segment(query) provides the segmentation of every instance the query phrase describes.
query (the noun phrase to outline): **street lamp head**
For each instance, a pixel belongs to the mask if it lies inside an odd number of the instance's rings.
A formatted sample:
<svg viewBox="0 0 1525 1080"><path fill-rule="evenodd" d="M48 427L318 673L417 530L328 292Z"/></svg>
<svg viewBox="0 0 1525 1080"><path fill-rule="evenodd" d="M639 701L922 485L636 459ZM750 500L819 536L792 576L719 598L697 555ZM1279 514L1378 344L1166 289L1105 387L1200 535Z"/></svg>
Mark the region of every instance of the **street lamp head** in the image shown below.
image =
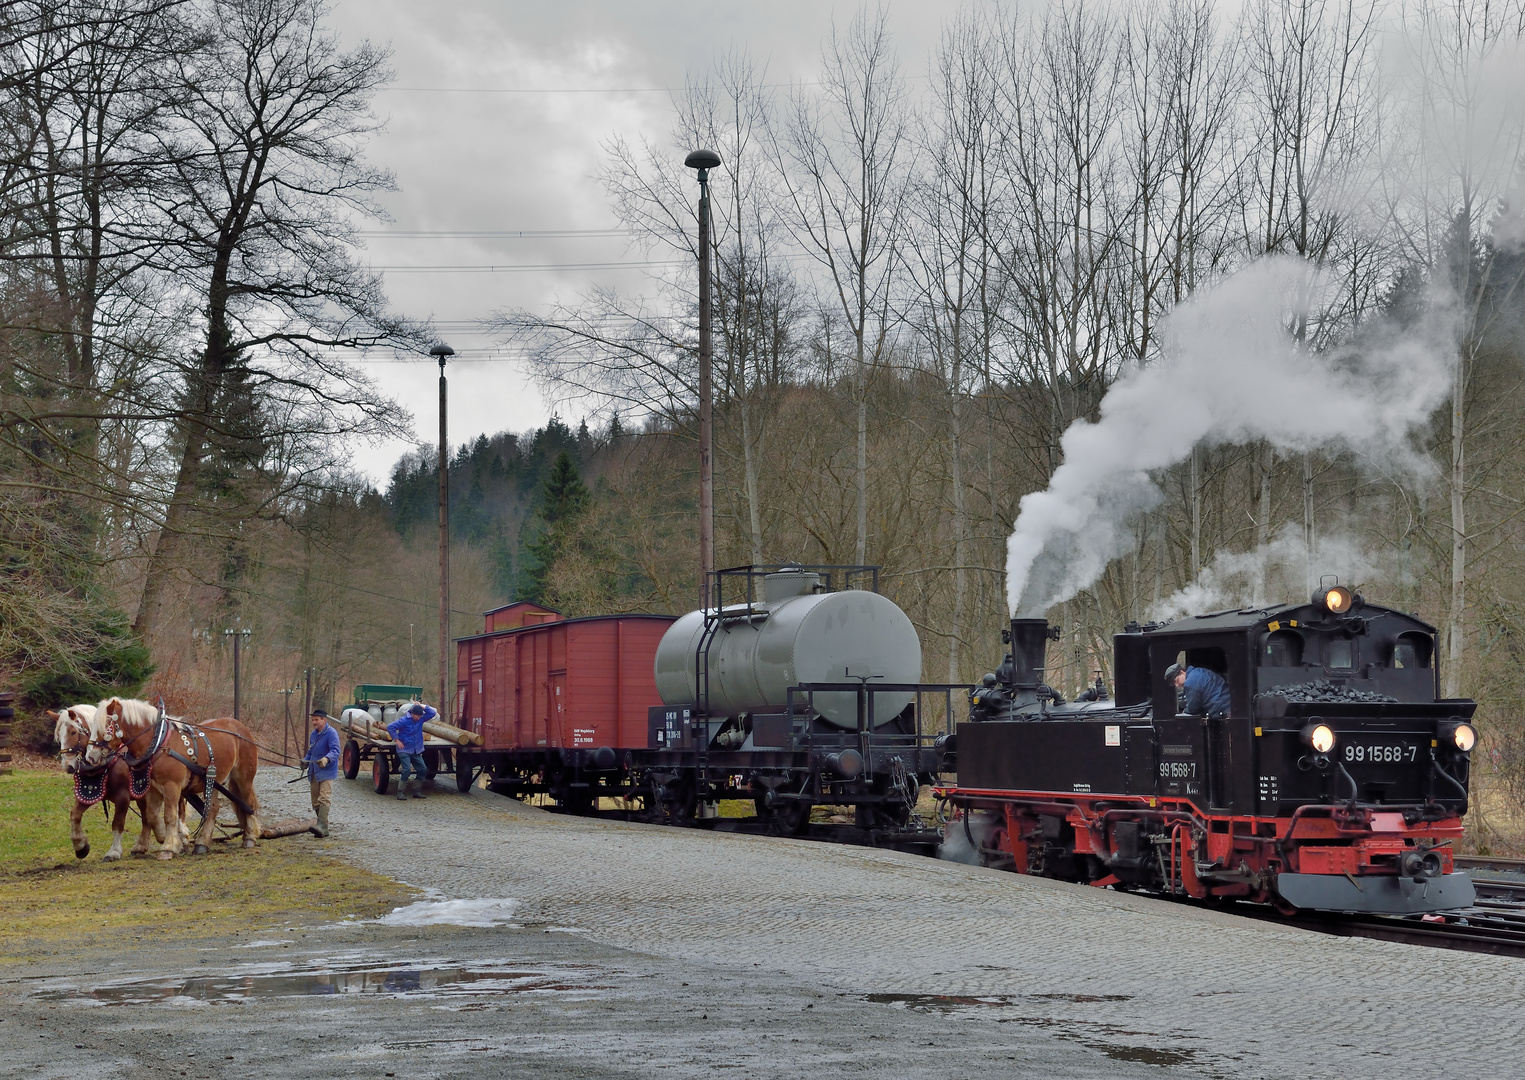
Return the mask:
<svg viewBox="0 0 1525 1080"><path fill-rule="evenodd" d="M430 350L430 355L437 357L442 358L454 355L454 351L448 344L440 343L433 346Z"/></svg>
<svg viewBox="0 0 1525 1080"><path fill-rule="evenodd" d="M721 157L713 150L701 149L690 152L687 156L684 163L686 167L698 170L706 170L718 167L721 163Z"/></svg>

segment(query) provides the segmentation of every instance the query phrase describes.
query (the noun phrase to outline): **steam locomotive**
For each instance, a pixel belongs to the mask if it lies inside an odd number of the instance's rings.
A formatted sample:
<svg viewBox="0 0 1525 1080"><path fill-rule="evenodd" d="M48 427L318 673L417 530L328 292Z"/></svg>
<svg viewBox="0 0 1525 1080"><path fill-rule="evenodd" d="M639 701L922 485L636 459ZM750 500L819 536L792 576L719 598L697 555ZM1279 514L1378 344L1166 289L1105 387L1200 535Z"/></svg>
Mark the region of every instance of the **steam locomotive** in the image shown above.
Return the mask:
<svg viewBox="0 0 1525 1080"><path fill-rule="evenodd" d="M1230 610L1126 629L1114 637L1114 698L1099 686L1071 704L1042 682L1049 628L1043 619L1014 619L1003 636L1013 647L1006 663L973 693L970 716L946 745L945 769L957 769L957 782L938 791L954 807L943 856L1020 872L1121 889L1270 903L1287 912L1298 908L1403 915L1464 907L1475 898L1470 877L1454 870L1450 843L1460 838L1467 805L1475 701L1440 697L1434 662L1435 629L1409 614L1370 603L1341 585L1317 590L1309 603ZM1167 672L1172 665L1208 668L1227 681L1231 703L1223 716L1183 715Z"/></svg>

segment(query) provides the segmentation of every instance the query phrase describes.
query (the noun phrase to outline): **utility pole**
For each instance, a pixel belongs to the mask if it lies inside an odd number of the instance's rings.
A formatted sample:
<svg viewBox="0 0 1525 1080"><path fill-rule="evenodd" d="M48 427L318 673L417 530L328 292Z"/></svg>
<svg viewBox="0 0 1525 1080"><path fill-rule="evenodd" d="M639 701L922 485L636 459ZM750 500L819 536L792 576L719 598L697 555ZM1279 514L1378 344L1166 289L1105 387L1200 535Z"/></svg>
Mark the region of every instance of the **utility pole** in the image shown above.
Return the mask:
<svg viewBox="0 0 1525 1080"><path fill-rule="evenodd" d="M290 698L295 689L287 687L280 691L284 698L283 745L282 752L283 762L289 763L290 759L289 746L291 731Z"/></svg>
<svg viewBox="0 0 1525 1080"><path fill-rule="evenodd" d="M710 260L710 228L708 170L722 164L719 155L712 150L696 150L687 155L684 166L696 169L700 188L698 261L699 281L699 363L700 520L701 592L702 607L708 609L710 601L710 577L715 568L713 525L712 414L712 358Z"/></svg>
<svg viewBox="0 0 1525 1080"><path fill-rule="evenodd" d="M438 359L440 371L439 382L438 507L439 550L439 695L436 707L447 723L454 719L446 707L449 667L448 649L449 631L449 529L447 419L447 382L445 372L446 358L454 354L454 350L443 342L431 347L430 354Z"/></svg>
<svg viewBox="0 0 1525 1080"><path fill-rule="evenodd" d="M311 716L313 705L312 680L312 667L304 668L304 721Z"/></svg>
<svg viewBox="0 0 1525 1080"><path fill-rule="evenodd" d="M237 628L223 630L225 638L231 636L233 640L233 719L241 719L241 642L250 635L251 631L245 628Z"/></svg>

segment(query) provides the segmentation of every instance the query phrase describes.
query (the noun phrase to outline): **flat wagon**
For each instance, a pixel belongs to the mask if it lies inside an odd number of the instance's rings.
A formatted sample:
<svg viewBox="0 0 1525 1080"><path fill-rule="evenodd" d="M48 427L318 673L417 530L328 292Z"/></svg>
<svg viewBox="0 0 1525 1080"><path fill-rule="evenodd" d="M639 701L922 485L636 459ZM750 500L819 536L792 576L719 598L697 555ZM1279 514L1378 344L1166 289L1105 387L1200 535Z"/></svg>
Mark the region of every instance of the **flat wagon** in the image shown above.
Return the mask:
<svg viewBox="0 0 1525 1080"><path fill-rule="evenodd" d="M355 779L360 773L365 762L369 762L373 788L379 794L384 794L397 767L394 742L385 730L385 725L396 719L400 712L422 699L422 688L414 686L373 684L360 684L355 687L352 704L345 707L338 718L338 727L346 733L341 756L342 774L348 779ZM423 756L430 781L440 772L453 773L457 767L459 746L468 741L464 732L449 738L451 731L449 724L436 722L429 725L444 734L425 732Z"/></svg>

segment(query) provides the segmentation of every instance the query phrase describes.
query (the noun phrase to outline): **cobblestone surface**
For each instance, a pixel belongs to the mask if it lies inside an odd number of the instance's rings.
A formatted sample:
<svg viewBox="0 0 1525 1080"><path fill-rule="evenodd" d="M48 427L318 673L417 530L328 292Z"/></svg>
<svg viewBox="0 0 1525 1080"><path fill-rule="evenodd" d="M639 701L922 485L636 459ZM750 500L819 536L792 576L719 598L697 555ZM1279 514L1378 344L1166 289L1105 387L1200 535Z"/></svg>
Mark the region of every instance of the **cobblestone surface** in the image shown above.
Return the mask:
<svg viewBox="0 0 1525 1080"><path fill-rule="evenodd" d="M595 941L660 957L783 975L802 984L874 997L888 1008L1008 1021L1020 1027L1105 1048L1116 1060L1174 1064L1211 1075L1255 1077L1386 1077L1409 1072L1418 1060L1445 1075L1506 1075L1513 1069L1525 991L1525 961L1315 934L1192 907L896 853L792 840L580 819L551 814L479 790L466 797L442 789L425 801L378 798L364 781L335 784L333 850L369 868L455 898L513 897L525 922L579 928ZM271 819L302 811L303 794L272 773L260 790Z"/></svg>

